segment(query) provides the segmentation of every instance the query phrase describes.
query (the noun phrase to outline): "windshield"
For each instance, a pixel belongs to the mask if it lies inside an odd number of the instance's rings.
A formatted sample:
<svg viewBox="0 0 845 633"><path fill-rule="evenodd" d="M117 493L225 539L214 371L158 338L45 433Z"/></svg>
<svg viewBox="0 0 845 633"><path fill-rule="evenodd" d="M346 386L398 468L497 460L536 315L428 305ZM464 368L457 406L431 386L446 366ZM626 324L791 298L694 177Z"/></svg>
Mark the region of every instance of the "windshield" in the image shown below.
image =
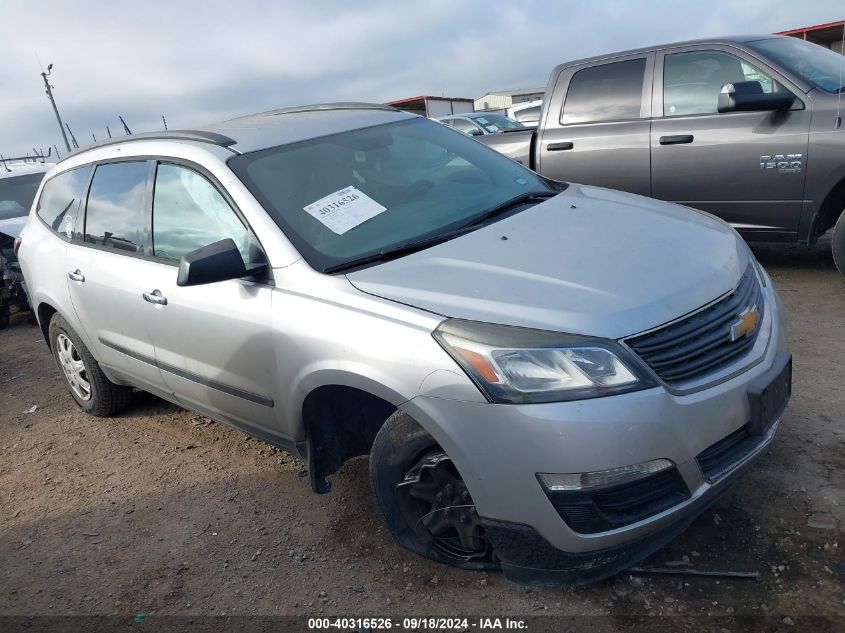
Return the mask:
<svg viewBox="0 0 845 633"><path fill-rule="evenodd" d="M500 114L486 114L479 116L468 117L475 122L481 125L489 132L495 132L501 130L524 129L526 128L520 123Z"/></svg>
<svg viewBox="0 0 845 633"><path fill-rule="evenodd" d="M0 220L24 216L28 214L39 185L43 177L44 173L36 173L4 178L0 178Z"/></svg>
<svg viewBox="0 0 845 633"><path fill-rule="evenodd" d="M776 62L814 85L826 91L835 93L842 88L842 67L844 60L842 55L819 45L792 37L781 37L772 39L751 42L750 45Z"/></svg>
<svg viewBox="0 0 845 633"><path fill-rule="evenodd" d="M451 232L505 202L527 194L557 192L547 182L528 169L456 131L432 121L420 118L351 131L233 157L227 162L313 268L323 271L370 255Z"/></svg>

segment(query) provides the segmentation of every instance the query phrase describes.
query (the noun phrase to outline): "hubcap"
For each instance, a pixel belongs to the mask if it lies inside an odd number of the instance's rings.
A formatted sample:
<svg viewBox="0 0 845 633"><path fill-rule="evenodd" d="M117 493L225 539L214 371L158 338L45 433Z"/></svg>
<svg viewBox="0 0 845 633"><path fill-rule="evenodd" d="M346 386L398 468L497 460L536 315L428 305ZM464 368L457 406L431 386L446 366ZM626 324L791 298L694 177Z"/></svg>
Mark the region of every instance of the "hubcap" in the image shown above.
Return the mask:
<svg viewBox="0 0 845 633"><path fill-rule="evenodd" d="M416 530L425 532L430 539L432 547L449 558L461 562L477 561L490 558L492 550L486 538L470 494L450 458L444 452L433 452L425 456L410 469L403 480L395 488L406 496L406 506L415 516L410 517L415 523Z"/></svg>
<svg viewBox="0 0 845 633"><path fill-rule="evenodd" d="M70 387L74 394L80 399L86 401L91 399L91 387L83 360L72 342L66 334L60 333L56 339L57 349L57 354L61 368Z"/></svg>

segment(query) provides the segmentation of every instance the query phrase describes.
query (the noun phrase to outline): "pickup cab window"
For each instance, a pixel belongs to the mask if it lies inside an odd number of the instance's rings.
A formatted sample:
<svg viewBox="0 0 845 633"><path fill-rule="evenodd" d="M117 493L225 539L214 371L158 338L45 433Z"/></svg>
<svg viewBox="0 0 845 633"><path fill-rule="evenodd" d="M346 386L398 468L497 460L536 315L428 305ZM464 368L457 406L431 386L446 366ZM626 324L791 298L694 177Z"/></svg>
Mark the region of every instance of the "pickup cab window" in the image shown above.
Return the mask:
<svg viewBox="0 0 845 633"><path fill-rule="evenodd" d="M646 58L634 59L593 66L577 71L570 81L561 117L561 124L614 121L636 119L640 118L643 86Z"/></svg>
<svg viewBox="0 0 845 633"><path fill-rule="evenodd" d="M785 89L770 76L737 56L724 52L711 50L678 53L667 55L664 62L663 89L664 116L675 116L717 113L718 96L723 85L729 83L745 81L758 81L765 93L777 92Z"/></svg>

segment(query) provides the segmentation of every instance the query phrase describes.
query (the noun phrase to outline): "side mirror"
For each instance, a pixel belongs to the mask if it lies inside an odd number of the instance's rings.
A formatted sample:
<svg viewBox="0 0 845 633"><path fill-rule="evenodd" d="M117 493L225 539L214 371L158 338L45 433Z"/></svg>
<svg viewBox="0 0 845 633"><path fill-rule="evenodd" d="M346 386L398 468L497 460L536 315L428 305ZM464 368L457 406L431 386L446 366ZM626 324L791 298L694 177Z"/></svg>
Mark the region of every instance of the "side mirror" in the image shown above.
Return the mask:
<svg viewBox="0 0 845 633"><path fill-rule="evenodd" d="M468 129L465 133L470 136L479 136L483 135L483 132L477 128L473 127L473 128Z"/></svg>
<svg viewBox="0 0 845 633"><path fill-rule="evenodd" d="M734 112L767 111L782 111L791 109L796 97L788 92L782 92L764 93L759 81L743 81L723 85L719 94L717 108L719 113Z"/></svg>
<svg viewBox="0 0 845 633"><path fill-rule="evenodd" d="M256 275L267 269L265 264L254 265L247 267L233 239L227 238L187 253L181 259L177 279L177 286L188 286L199 285Z"/></svg>

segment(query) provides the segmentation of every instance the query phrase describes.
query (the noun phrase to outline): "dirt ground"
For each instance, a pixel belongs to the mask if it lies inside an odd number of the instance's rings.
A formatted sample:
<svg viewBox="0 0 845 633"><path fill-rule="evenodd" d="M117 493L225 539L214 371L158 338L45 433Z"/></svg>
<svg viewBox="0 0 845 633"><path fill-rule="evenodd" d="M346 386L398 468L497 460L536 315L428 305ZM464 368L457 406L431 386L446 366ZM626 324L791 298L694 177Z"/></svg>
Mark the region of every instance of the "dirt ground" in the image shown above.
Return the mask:
<svg viewBox="0 0 845 633"><path fill-rule="evenodd" d="M745 616L767 616L776 628L798 630L802 617L824 615L845 626L845 430L845 281L834 269L828 243L813 248L765 245L754 249L776 283L789 314L794 358L794 395L772 450L733 492L695 522L687 532L643 565L675 564L675 569L758 571L760 581L688 576L649 576L626 573L592 586L574 589L534 589L508 583L500 574L459 571L427 561L399 548L383 526L369 495L366 459L353 460L334 476L332 494L312 495L301 462L258 441L148 395L138 393L130 407L114 420L82 415L68 395L40 333L21 316L0 335L0 615L66 614L275 615L595 615L596 631L636 629L630 617L672 615L697 630L697 616L720 616L715 631L735 631Z"/></svg>

